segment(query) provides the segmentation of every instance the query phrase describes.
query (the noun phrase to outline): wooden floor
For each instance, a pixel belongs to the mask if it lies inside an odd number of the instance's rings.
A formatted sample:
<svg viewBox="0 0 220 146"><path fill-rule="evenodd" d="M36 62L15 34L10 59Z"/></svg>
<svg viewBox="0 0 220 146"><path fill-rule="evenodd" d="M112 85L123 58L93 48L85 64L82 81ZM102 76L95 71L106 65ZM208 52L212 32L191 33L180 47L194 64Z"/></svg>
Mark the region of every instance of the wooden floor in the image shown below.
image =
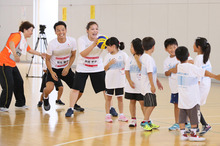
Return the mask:
<svg viewBox="0 0 220 146"><path fill-rule="evenodd" d="M37 102L39 101L40 93L39 91L41 82L41 78L26 78L26 74L28 70L29 64L18 64L19 69L24 79L26 100L29 107L29 110L17 110L14 106L14 96L8 112L0 112L0 146L35 146L65 145L88 146L141 146L158 146L177 146L182 145L186 146L190 145L197 146L203 146L207 145L214 146L220 146L220 84L213 83L206 106L200 107L208 123L212 126L212 130L204 136L207 140L204 142L183 142L179 140L179 131L168 132L168 127L174 123L173 109L173 105L169 103L170 97L170 91L168 85L168 81L165 77L160 79L164 87L164 91L157 91L157 97L158 105L153 112L151 118L156 124L160 125L159 130L155 130L151 132L144 132L139 125L143 117L139 104L137 107L138 126L135 128L129 128L127 122L119 122L117 118L113 118L113 123L106 123L105 121L104 98L102 93L95 95L91 85L87 80L87 85L84 94L79 102L81 106L85 107L85 113L75 112L74 118L65 118L65 113L69 106L69 92L70 90L65 84L62 99L66 104L65 106L58 106L54 104L57 96L57 92L53 91L50 96L51 109L47 112L42 109L37 107ZM129 101L124 99L124 113L130 120L129 105ZM35 73L32 72L28 75L40 75L39 69L41 65L32 65L32 68L39 68L37 69L32 69ZM117 107L117 100L114 98L114 106Z"/></svg>

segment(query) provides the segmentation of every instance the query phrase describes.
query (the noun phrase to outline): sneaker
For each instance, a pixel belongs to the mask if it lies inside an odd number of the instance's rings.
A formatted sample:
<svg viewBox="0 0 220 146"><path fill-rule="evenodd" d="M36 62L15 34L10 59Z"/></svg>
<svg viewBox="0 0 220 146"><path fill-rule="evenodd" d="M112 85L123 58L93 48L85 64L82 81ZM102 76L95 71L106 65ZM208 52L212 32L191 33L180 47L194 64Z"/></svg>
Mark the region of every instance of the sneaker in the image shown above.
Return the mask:
<svg viewBox="0 0 220 146"><path fill-rule="evenodd" d="M191 131L189 139L189 141L205 141L205 138L197 136L193 131Z"/></svg>
<svg viewBox="0 0 220 146"><path fill-rule="evenodd" d="M185 141L189 139L189 138L186 133L185 133L181 135L180 138L181 141Z"/></svg>
<svg viewBox="0 0 220 146"><path fill-rule="evenodd" d="M136 127L137 126L136 123L136 119L131 119L131 121L129 125L129 127Z"/></svg>
<svg viewBox="0 0 220 146"><path fill-rule="evenodd" d="M107 122L112 123L114 121L111 119L111 115L106 115L105 120Z"/></svg>
<svg viewBox="0 0 220 146"><path fill-rule="evenodd" d="M75 110L82 112L84 111L84 108L83 108L77 104L75 104L74 107Z"/></svg>
<svg viewBox="0 0 220 146"><path fill-rule="evenodd" d="M204 125L201 132L200 131L199 136L202 136L211 129L211 126L209 125Z"/></svg>
<svg viewBox="0 0 220 146"><path fill-rule="evenodd" d="M42 101L39 101L37 105L39 107L41 107L43 103Z"/></svg>
<svg viewBox="0 0 220 146"><path fill-rule="evenodd" d="M118 115L118 114L115 109L116 108L112 107L110 109L110 113L113 117L117 117Z"/></svg>
<svg viewBox="0 0 220 146"><path fill-rule="evenodd" d="M128 120L123 114L119 116L118 121L127 122L128 122Z"/></svg>
<svg viewBox="0 0 220 146"><path fill-rule="evenodd" d="M10 110L8 108L0 107L0 112L8 112Z"/></svg>
<svg viewBox="0 0 220 146"><path fill-rule="evenodd" d="M65 116L67 117L71 117L74 113L75 112L71 109L73 108L69 108L66 113Z"/></svg>
<svg viewBox="0 0 220 146"><path fill-rule="evenodd" d="M148 123L151 128L153 129L157 129L161 126L155 124L150 121L149 123Z"/></svg>
<svg viewBox="0 0 220 146"><path fill-rule="evenodd" d="M16 106L17 109L28 109L28 106L24 105L25 106Z"/></svg>
<svg viewBox="0 0 220 146"><path fill-rule="evenodd" d="M64 103L59 99L60 100L56 100L56 104L61 105L65 105L65 103Z"/></svg>
<svg viewBox="0 0 220 146"><path fill-rule="evenodd" d="M50 110L49 98L45 99L43 99L44 107L45 110L48 111Z"/></svg>
<svg viewBox="0 0 220 146"><path fill-rule="evenodd" d="M172 131L180 129L179 124L176 123L174 124L169 128L168 127L169 131Z"/></svg>
<svg viewBox="0 0 220 146"><path fill-rule="evenodd" d="M141 124L140 124L143 129L147 131L152 131L152 129L148 123L149 122L143 121L142 120Z"/></svg>

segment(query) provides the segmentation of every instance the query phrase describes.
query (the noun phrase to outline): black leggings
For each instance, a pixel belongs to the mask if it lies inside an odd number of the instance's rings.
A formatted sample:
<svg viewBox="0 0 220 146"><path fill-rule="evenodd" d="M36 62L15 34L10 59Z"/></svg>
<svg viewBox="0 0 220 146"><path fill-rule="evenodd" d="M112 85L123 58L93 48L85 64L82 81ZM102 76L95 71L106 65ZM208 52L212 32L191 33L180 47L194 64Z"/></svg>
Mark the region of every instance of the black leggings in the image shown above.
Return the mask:
<svg viewBox="0 0 220 146"><path fill-rule="evenodd" d="M16 100L15 106L16 106L20 107L25 105L26 100L25 99L24 93L23 80L19 71L17 67L13 67L2 65L4 66L0 66L0 83L2 88L2 92L0 98L0 107L2 107L9 108L12 98L13 93L14 93Z"/></svg>

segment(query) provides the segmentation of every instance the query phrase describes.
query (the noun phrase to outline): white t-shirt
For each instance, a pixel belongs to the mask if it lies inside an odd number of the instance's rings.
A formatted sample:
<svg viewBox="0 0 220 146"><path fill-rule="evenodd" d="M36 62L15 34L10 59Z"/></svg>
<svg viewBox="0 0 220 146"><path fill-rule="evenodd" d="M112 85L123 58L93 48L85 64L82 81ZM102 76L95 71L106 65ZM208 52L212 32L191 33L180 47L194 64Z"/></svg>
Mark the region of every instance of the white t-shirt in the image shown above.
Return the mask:
<svg viewBox="0 0 220 146"><path fill-rule="evenodd" d="M178 61L176 57L172 57L172 58L169 56L165 59L164 64L164 73L169 70L173 68L175 68L176 65L180 63L180 61ZM171 90L171 94L172 92L173 94L178 93L178 89L177 78L176 74L172 73L171 74L168 78L169 80L169 85Z"/></svg>
<svg viewBox="0 0 220 146"><path fill-rule="evenodd" d="M203 78L199 78L200 84L199 84L201 99L201 105L204 105L206 102L206 100L208 96L210 90L211 84L211 79L208 77L201 77ZM210 61L208 60L205 65L203 62L203 54L200 55L197 55L195 59L194 64L200 68L202 68L210 72L212 71L212 67Z"/></svg>
<svg viewBox="0 0 220 146"><path fill-rule="evenodd" d="M128 56L125 52L121 51L118 51L118 53L113 55L109 53L105 56L104 62L104 66L108 64L112 59L116 59L116 62L110 66L108 70L106 72L105 81L107 90L108 89L122 88L125 87L125 64L128 57Z"/></svg>
<svg viewBox="0 0 220 146"><path fill-rule="evenodd" d="M66 42L64 43L59 43L57 39L57 38L50 41L49 46L48 44L47 54L51 56L51 60L50 60L52 68L61 69L59 68L64 68L68 65L70 57L71 57L71 52L76 50L77 48L76 40L74 38L70 37L66 37Z"/></svg>
<svg viewBox="0 0 220 146"><path fill-rule="evenodd" d="M190 109L194 107L194 106L198 104L200 105L200 94L198 82L198 78L203 77L204 77L205 71L205 70L194 65L189 63L182 63L177 66L177 70L178 86L179 98L178 107L181 109Z"/></svg>
<svg viewBox="0 0 220 146"><path fill-rule="evenodd" d="M93 44L93 43L94 42L89 40L87 35L83 35L85 36L81 36L78 40L79 57L78 58L76 69L77 72L89 73L93 72L97 72L104 71L104 68L102 58L100 57L101 53L105 50L98 48L97 46L85 57L83 57L79 54Z"/></svg>
<svg viewBox="0 0 220 146"><path fill-rule="evenodd" d="M142 56L141 61L142 65L141 72L141 94L144 95L147 93L152 93L151 91L151 87L150 82L148 77L148 73L152 73L153 75L153 82L156 87L157 73L157 69L156 64L152 56L149 55L145 53Z"/></svg>
<svg viewBox="0 0 220 146"><path fill-rule="evenodd" d="M136 61L133 55L131 56L127 59L127 61L125 67L125 72L126 70L129 71L131 80L133 81L135 85L134 84L135 88L134 89L132 88L131 87L128 81L126 80L125 92L130 93L139 93L140 95L141 91L141 71L138 66ZM141 61L141 56L140 59Z"/></svg>

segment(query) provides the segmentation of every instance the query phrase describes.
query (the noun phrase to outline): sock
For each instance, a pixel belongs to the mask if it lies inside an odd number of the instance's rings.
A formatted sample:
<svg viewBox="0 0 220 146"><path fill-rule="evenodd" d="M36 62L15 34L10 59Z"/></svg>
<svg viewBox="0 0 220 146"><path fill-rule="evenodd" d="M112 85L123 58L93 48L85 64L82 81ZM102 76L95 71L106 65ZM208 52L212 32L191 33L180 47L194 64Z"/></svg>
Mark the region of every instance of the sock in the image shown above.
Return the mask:
<svg viewBox="0 0 220 146"><path fill-rule="evenodd" d="M185 128L180 130L181 134L181 135L185 134Z"/></svg>
<svg viewBox="0 0 220 146"><path fill-rule="evenodd" d="M48 97L44 97L44 99L49 99L49 95Z"/></svg>
<svg viewBox="0 0 220 146"><path fill-rule="evenodd" d="M191 128L191 131L194 132L195 136L196 134L197 128Z"/></svg>
<svg viewBox="0 0 220 146"><path fill-rule="evenodd" d="M122 116L125 114L121 113L118 115Z"/></svg>
<svg viewBox="0 0 220 146"><path fill-rule="evenodd" d="M136 120L136 117L135 117L130 118Z"/></svg>
<svg viewBox="0 0 220 146"><path fill-rule="evenodd" d="M74 108L72 107L70 107L68 108L74 110Z"/></svg>
<svg viewBox="0 0 220 146"><path fill-rule="evenodd" d="M111 116L111 114L106 114L106 116Z"/></svg>

